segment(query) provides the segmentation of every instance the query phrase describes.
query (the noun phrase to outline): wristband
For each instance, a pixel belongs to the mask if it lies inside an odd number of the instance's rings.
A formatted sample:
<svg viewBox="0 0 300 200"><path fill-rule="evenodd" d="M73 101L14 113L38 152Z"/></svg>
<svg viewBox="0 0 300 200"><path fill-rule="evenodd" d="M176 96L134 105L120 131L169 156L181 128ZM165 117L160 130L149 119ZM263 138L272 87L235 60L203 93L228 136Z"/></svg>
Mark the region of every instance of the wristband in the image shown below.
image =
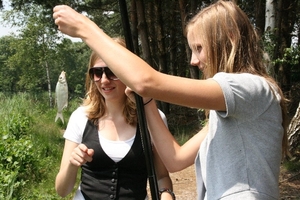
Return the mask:
<svg viewBox="0 0 300 200"><path fill-rule="evenodd" d="M150 100L145 103L144 102L144 106L151 102L153 99L152 97Z"/></svg>
<svg viewBox="0 0 300 200"><path fill-rule="evenodd" d="M176 200L176 196L175 195L170 189L166 188L163 188L159 190L159 195L161 199L161 197L162 193L166 192L170 194L171 195L173 200Z"/></svg>

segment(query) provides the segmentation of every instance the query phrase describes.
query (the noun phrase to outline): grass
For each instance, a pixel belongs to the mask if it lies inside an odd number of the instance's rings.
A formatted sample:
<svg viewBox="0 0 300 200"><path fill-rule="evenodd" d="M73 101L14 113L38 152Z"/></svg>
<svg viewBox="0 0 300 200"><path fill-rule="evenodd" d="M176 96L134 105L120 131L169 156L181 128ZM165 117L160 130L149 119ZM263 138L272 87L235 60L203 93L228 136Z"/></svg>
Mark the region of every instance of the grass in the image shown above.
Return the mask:
<svg viewBox="0 0 300 200"><path fill-rule="evenodd" d="M0 180L1 185L9 184L10 188L8 192L0 192L0 199L23 199L30 200L45 199L49 200L62 199L56 193L54 186L55 178L59 168L64 144L64 140L62 136L63 131L66 127L70 115L74 108L78 106L78 100L72 101L67 109L63 112L66 123L62 125L61 121L54 122L56 114L56 108L49 108L46 94L34 96L24 93L9 96L0 93L0 104L1 102L0 113L2 119L0 123L1 130L0 135L2 138L13 138L10 140L6 139L7 143L1 142L0 147L2 150L0 153L3 162L0 166L0 173L5 174ZM6 148L11 148L14 152L6 152ZM24 174L19 173L24 168ZM13 165L17 170L12 169ZM32 170L32 173L26 172ZM10 168L7 172L6 168ZM25 154L27 157L23 158ZM12 174L18 174L15 176Z"/></svg>
<svg viewBox="0 0 300 200"><path fill-rule="evenodd" d="M294 160L292 160L283 162L283 167L287 169L287 171L292 172L300 172L300 161L296 159Z"/></svg>

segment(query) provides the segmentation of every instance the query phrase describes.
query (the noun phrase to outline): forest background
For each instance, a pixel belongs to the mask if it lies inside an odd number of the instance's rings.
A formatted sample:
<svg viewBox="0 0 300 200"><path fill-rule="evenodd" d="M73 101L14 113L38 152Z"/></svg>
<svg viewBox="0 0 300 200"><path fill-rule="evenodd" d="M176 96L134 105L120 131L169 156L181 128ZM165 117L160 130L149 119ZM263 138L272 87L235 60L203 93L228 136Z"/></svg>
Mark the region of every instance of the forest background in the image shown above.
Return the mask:
<svg viewBox="0 0 300 200"><path fill-rule="evenodd" d="M23 195L25 199L30 199L28 195L33 195L35 199L45 199L39 191L34 194L29 188L26 195L20 188L30 182L32 188L46 187L42 183L44 179L38 178L45 176L45 171L52 171L46 168L34 172L26 172L29 166L38 169L35 158L31 154L31 149L20 148L20 144L31 143L40 132L44 134L45 130L32 128L35 123L41 126L42 122L34 121L39 115L39 120L43 119L44 124L48 122L56 127L47 128L49 133L48 140L57 142L58 151L53 151L52 147L45 145L39 156L46 160L53 157L60 158L63 142L60 132L67 124L53 123L51 116L55 117L55 110L54 91L60 72L64 70L67 75L70 105L65 113L67 120L69 115L79 104L85 93L85 81L90 49L81 41L75 42L59 33L52 17L52 10L55 5L66 4L88 16L100 26L109 36L124 36L123 32L118 1L106 0L54 0L50 1L36 0L7 0L11 10L1 10L2 23L17 29L15 33L0 38L0 99L2 107L6 104L6 109L2 108L1 117L9 121L1 120L4 124L1 128L0 156L3 162L0 163L0 181L4 189L0 189L0 199L18 199ZM184 28L189 19L202 8L215 1L205 0L127 0L130 25L135 52L158 71L168 74L196 79L201 78L201 74L197 68L189 65L191 53L184 34ZM300 34L300 2L296 0L237 0L238 5L246 12L261 37L268 71L277 81L289 100L288 107L288 113L291 119L296 119L293 127L289 132L294 136L290 142L294 142L292 151L293 159L293 166L299 166L298 146L299 142L299 117L297 113L300 96L299 38ZM203 115L197 109L185 108L158 101L160 107L168 117L170 129L174 129L180 138L185 134L190 127L199 128L198 118L203 119ZM14 110L21 103L27 108L20 112L21 108ZM31 135L25 136L34 129L37 134ZM30 164L23 161L30 159L35 160ZM184 127L184 132L178 129L179 124ZM24 172L18 166L22 161ZM53 163L58 167L59 159ZM47 199L55 199L55 194ZM57 137L50 132L59 133ZM3 8L3 1L1 0L0 7ZM297 171L298 167L291 167ZM14 151L7 153L8 149ZM49 191L43 193L49 195ZM48 167L53 166L48 163ZM32 109L32 113L28 113Z"/></svg>

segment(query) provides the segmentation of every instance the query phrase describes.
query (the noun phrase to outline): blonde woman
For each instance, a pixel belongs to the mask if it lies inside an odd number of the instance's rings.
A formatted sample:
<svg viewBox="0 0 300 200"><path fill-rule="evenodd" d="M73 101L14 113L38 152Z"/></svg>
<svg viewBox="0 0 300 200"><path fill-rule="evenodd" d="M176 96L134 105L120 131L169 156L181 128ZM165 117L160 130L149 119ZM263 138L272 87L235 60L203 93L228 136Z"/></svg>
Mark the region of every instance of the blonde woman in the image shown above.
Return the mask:
<svg viewBox="0 0 300 200"><path fill-rule="evenodd" d="M64 134L65 144L59 173L57 174L55 186L58 194L63 197L69 194L73 189L76 182L77 172L81 167L81 182L73 200L94 200L98 199L141 200L147 199L147 193L146 189L147 179L147 170L136 113L136 105L125 94L126 85L108 68L106 63L94 52L91 53L86 81L87 93L82 105L72 113L66 130ZM172 182L166 169L153 147L154 163L157 175L158 187L161 191L161 199L168 200L172 200ZM114 38L114 42L125 46L124 41L119 38ZM159 111L166 125L166 119L163 113Z"/></svg>

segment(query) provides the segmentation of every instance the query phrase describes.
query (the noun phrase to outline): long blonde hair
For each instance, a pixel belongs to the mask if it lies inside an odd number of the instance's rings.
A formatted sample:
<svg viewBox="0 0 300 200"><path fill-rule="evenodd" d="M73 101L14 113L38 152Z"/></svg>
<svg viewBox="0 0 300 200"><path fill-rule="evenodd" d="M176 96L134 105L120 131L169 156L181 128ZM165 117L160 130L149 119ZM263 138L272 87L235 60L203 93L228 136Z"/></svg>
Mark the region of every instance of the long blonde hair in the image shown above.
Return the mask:
<svg viewBox="0 0 300 200"><path fill-rule="evenodd" d="M93 51L91 54L89 62L88 69L86 75L86 95L84 100L83 101L83 106L86 106L86 110L88 119L93 121L95 125L98 125L98 120L106 114L106 109L105 100L101 93L99 91L97 87L95 82L90 79L88 72L89 69L94 66L95 62L99 59L101 59L97 53ZM136 125L137 121L136 110L136 106L134 102L130 100L130 98L126 96L124 103L123 112L122 112L125 119L128 124L132 125ZM118 37L112 39L117 42L117 43L125 47L125 42L122 38Z"/></svg>
<svg viewBox="0 0 300 200"><path fill-rule="evenodd" d="M283 155L288 155L288 147L287 132L288 120L286 106L286 99L283 94L281 89L273 78L269 76L265 67L263 59L263 52L260 43L260 39L246 14L234 3L230 1L219 0L219 1L204 9L197 14L191 19L186 28L186 31L192 40L197 40L197 38L201 38L203 48L205 49L207 61L204 78L212 78L217 72L238 73L250 73L264 77L270 85L270 87L275 89L281 96L280 106L281 105L284 133L282 144L282 149ZM194 49L198 47L190 47Z"/></svg>

